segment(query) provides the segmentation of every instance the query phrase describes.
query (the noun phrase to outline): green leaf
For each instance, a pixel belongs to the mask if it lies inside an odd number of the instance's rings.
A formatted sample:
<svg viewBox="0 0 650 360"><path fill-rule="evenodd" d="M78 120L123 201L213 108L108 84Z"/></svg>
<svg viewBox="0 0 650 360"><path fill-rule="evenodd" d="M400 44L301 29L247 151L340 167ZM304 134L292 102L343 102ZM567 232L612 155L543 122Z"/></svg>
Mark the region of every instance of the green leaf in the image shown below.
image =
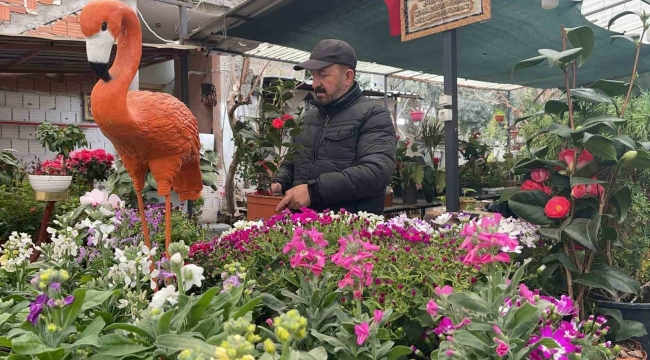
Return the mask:
<svg viewBox="0 0 650 360"><path fill-rule="evenodd" d="M615 334L615 342L621 342L628 339L633 338L639 338L644 337L647 333L646 327L641 323L636 321L630 320L623 320L623 322L621 330Z"/></svg>
<svg viewBox="0 0 650 360"><path fill-rule="evenodd" d="M117 295L121 293L117 291L107 291L87 290L85 295L83 304L81 308L81 312L85 312L85 311L95 307L103 303L113 295Z"/></svg>
<svg viewBox="0 0 650 360"><path fill-rule="evenodd" d="M593 272L589 272L581 275L574 280L574 284L580 284L588 286L588 287L602 289L608 291L610 294L615 295L615 292L612 286L605 278L600 275Z"/></svg>
<svg viewBox="0 0 650 360"><path fill-rule="evenodd" d="M538 231L542 236L550 238L559 241L561 240L561 233L560 228L552 227L542 227L538 229Z"/></svg>
<svg viewBox="0 0 650 360"><path fill-rule="evenodd" d="M61 323L59 326L64 329L71 325L76 321L78 316L81 312L83 304L85 300L86 290L87 289L79 288L73 292L74 300L70 305L62 309Z"/></svg>
<svg viewBox="0 0 650 360"><path fill-rule="evenodd" d="M231 318L236 319L240 317L253 310L258 303L262 300L262 297L258 296L242 306L242 307L238 309L235 313L231 314Z"/></svg>
<svg viewBox="0 0 650 360"><path fill-rule="evenodd" d="M157 337L155 344L160 347L170 350L173 352L181 351L187 349L195 349L201 352L206 357L214 356L214 354L216 347L208 344L204 341L184 334L171 334L167 335L161 335Z"/></svg>
<svg viewBox="0 0 650 360"><path fill-rule="evenodd" d="M579 273L580 272L577 267L573 260L563 252L559 253L549 255L542 260L542 263L546 264L552 260L558 261L560 263L566 268L575 273Z"/></svg>
<svg viewBox="0 0 650 360"><path fill-rule="evenodd" d="M203 316L209 307L212 300L215 296L219 290L216 286L206 291L192 306L189 314L187 320L186 327L190 328L195 326Z"/></svg>
<svg viewBox="0 0 650 360"><path fill-rule="evenodd" d="M548 129L548 133L553 134L555 134L563 138L567 139L571 139L571 135L573 132L573 130L565 125L561 124L551 123L553 124L550 124Z"/></svg>
<svg viewBox="0 0 650 360"><path fill-rule="evenodd" d="M610 196L609 202L617 209L618 222L621 223L626 219L632 202L631 195L631 191L627 185L622 187Z"/></svg>
<svg viewBox="0 0 650 360"><path fill-rule="evenodd" d="M484 323L474 322L470 323L472 324L467 325L467 330L472 331L493 332L494 330L493 326Z"/></svg>
<svg viewBox="0 0 650 360"><path fill-rule="evenodd" d="M613 141L621 144L631 150L636 150L636 145L633 139L626 135L620 134L616 135L613 139Z"/></svg>
<svg viewBox="0 0 650 360"><path fill-rule="evenodd" d="M639 34L633 34L629 35L614 35L610 36L609 45L613 44L616 40L620 39L624 39L636 45L637 41L639 41Z"/></svg>
<svg viewBox="0 0 650 360"><path fill-rule="evenodd" d="M592 270L592 272L596 273L604 277L611 284L613 288L621 292L629 294L633 294L638 295L640 292L640 283L619 269L610 266L606 264L596 264Z"/></svg>
<svg viewBox="0 0 650 360"><path fill-rule="evenodd" d="M504 189L502 194L500 198L497 202L498 203L502 203L508 201L511 196L521 191L519 187L510 187Z"/></svg>
<svg viewBox="0 0 650 360"><path fill-rule="evenodd" d="M511 196L508 202L510 209L523 219L537 225L546 225L555 223L555 221L547 216L546 215L544 210L546 203L550 200L550 196L543 192L538 190L533 191L521 191Z"/></svg>
<svg viewBox="0 0 650 360"><path fill-rule="evenodd" d="M0 337L0 347L7 348L12 348L12 340L5 336L1 336L3 337Z"/></svg>
<svg viewBox="0 0 650 360"><path fill-rule="evenodd" d="M490 311L487 302L478 295L474 293L453 293L448 296L448 300L451 304L474 311L480 314L488 314Z"/></svg>
<svg viewBox="0 0 650 360"><path fill-rule="evenodd" d="M518 118L514 120L513 126L532 117L541 116L545 114L545 111L542 110L535 113L531 114Z"/></svg>
<svg viewBox="0 0 650 360"><path fill-rule="evenodd" d="M470 347L479 351L481 356L482 355L484 356L490 354L490 347L484 342L479 338L466 330L460 330L455 332L453 338L455 343L461 346L465 346Z"/></svg>
<svg viewBox="0 0 650 360"><path fill-rule="evenodd" d="M607 29L609 30L614 23L616 21L620 18L629 15L637 15L635 12L631 11L624 11L622 12L617 14L611 17L607 25Z"/></svg>
<svg viewBox="0 0 650 360"><path fill-rule="evenodd" d="M36 357L40 360L61 360L63 359L65 354L65 350L62 348L57 348L52 350L43 352L36 355Z"/></svg>
<svg viewBox="0 0 650 360"><path fill-rule="evenodd" d="M617 230L613 227L609 226L611 227L607 227L603 228L601 235L601 240L605 241L609 241L613 243L618 239L618 234Z"/></svg>
<svg viewBox="0 0 650 360"><path fill-rule="evenodd" d="M513 338L521 338L531 333L531 332L536 326L542 311L541 309L528 303L524 303L521 307L517 308L514 313L513 324L513 329L509 336Z"/></svg>
<svg viewBox="0 0 650 360"><path fill-rule="evenodd" d="M162 335L169 334L170 332L172 319L176 313L176 310L169 310L166 312L159 318L157 326L158 335Z"/></svg>
<svg viewBox="0 0 650 360"><path fill-rule="evenodd" d="M279 132L274 131L269 131L266 135L267 140L272 143L275 148L280 148L282 143Z"/></svg>
<svg viewBox="0 0 650 360"><path fill-rule="evenodd" d="M554 339L546 337L540 339L539 344L540 345L544 346L551 349L560 348L560 346Z"/></svg>
<svg viewBox="0 0 650 360"><path fill-rule="evenodd" d="M565 112L569 110L568 104L567 104L566 100L556 100L552 99L547 101L544 106L544 111L549 114L553 114L559 118L563 118Z"/></svg>
<svg viewBox="0 0 650 360"><path fill-rule="evenodd" d="M571 96L576 99L587 102L591 103L600 104L602 103L613 104L613 99L609 96L604 91L600 89L581 88L571 90Z"/></svg>
<svg viewBox="0 0 650 360"><path fill-rule="evenodd" d="M545 56L537 56L532 58L520 61L514 66L511 73L511 77L514 78L514 73L520 70L536 66L540 64L545 60L548 58Z"/></svg>
<svg viewBox="0 0 650 360"><path fill-rule="evenodd" d="M582 26L574 28L567 28L565 29L567 36L573 47L578 48L582 48L582 51L580 55L580 60L578 66L582 66L590 55L593 50L594 46L594 33L591 27L587 26Z"/></svg>
<svg viewBox="0 0 650 360"><path fill-rule="evenodd" d="M596 89L600 89L604 91L608 96L613 97L621 96L626 94L630 85L622 81L608 80L601 80L596 81L587 87L589 88Z"/></svg>
<svg viewBox="0 0 650 360"><path fill-rule="evenodd" d="M537 51L546 57L551 68L554 65L558 65L558 67L564 66L568 63L576 59L581 56L583 49L581 48L573 48L575 49L570 49L559 52L554 50L548 49L541 49Z"/></svg>
<svg viewBox="0 0 650 360"><path fill-rule="evenodd" d="M270 294L266 293L264 293L260 296L262 296L262 300L265 305L271 309L279 313L283 312L286 308L286 307L287 306L274 296Z"/></svg>
<svg viewBox="0 0 650 360"><path fill-rule="evenodd" d="M119 334L109 334L101 337L102 346L94 351L99 355L105 355L119 358L127 355L131 355L137 353L150 349L152 347L145 347Z"/></svg>
<svg viewBox="0 0 650 360"><path fill-rule="evenodd" d="M155 341L155 336L142 328L138 326L132 324L124 323L115 323L110 325L105 328L106 331L115 330L124 330L138 335L151 341L151 342Z"/></svg>
<svg viewBox="0 0 650 360"><path fill-rule="evenodd" d="M74 349L82 347L101 347L102 345L101 341L97 335L90 335L85 337L78 340L74 343L68 348L67 347L66 351L71 351L69 350Z"/></svg>
<svg viewBox="0 0 650 360"><path fill-rule="evenodd" d="M631 160L625 161L623 164L624 167L640 169L650 169L650 155L647 151L639 149L637 153L636 157Z"/></svg>
<svg viewBox="0 0 650 360"><path fill-rule="evenodd" d="M587 226L591 219L578 219L573 219L564 229L564 233L568 236L576 241L582 245L593 251L597 251L596 245L589 237Z"/></svg>
<svg viewBox="0 0 650 360"><path fill-rule="evenodd" d="M583 140L583 144L587 150L593 154L598 156L604 160L608 160L617 161L617 154L612 140L600 135L593 135L585 132Z"/></svg>
<svg viewBox="0 0 650 360"><path fill-rule="evenodd" d="M87 336L92 336L90 335L98 336L104 328L106 324L106 323L102 317L98 316L84 329L84 330L79 336L79 338L83 338Z"/></svg>
<svg viewBox="0 0 650 360"><path fill-rule="evenodd" d="M35 355L46 352L54 350L43 343L43 342L35 333L28 332L21 336L12 340L12 346L13 350L16 354L31 355Z"/></svg>
<svg viewBox="0 0 650 360"><path fill-rule="evenodd" d="M590 220L589 221L587 225L587 233L590 240L593 244L598 244L598 236L601 224L601 215L596 215Z"/></svg>

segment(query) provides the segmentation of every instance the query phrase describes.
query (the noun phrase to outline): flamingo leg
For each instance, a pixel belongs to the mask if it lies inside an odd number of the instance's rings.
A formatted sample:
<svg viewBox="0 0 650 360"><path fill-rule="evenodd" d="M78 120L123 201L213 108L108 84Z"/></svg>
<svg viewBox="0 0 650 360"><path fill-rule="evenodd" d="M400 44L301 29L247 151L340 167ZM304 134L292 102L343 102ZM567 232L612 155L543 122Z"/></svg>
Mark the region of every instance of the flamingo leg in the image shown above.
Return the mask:
<svg viewBox="0 0 650 360"><path fill-rule="evenodd" d="M166 224L165 243L165 253L168 259L170 259L169 248L169 247L171 240L171 195L167 195L166 197L165 195L165 220Z"/></svg>

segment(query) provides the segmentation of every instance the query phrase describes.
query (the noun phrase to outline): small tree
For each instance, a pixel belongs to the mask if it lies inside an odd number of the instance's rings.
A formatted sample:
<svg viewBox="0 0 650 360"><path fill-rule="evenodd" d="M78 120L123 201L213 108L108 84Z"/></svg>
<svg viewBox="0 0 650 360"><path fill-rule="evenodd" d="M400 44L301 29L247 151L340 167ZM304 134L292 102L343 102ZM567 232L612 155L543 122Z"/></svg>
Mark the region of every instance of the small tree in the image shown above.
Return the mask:
<svg viewBox="0 0 650 360"><path fill-rule="evenodd" d="M62 167L65 169L66 161L69 157L70 152L74 150L77 147L82 147L88 145L85 135L79 127L79 126L71 124L61 128L46 122L40 124L36 133L36 137L44 147L46 147L51 151L56 153L62 157Z"/></svg>

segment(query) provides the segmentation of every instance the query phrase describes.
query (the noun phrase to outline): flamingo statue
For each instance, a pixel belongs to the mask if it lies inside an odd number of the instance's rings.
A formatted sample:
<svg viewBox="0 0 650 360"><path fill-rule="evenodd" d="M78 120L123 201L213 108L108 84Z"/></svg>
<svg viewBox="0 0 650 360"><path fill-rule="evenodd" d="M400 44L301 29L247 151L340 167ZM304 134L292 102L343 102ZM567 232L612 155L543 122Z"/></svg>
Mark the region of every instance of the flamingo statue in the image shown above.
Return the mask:
<svg viewBox="0 0 650 360"><path fill-rule="evenodd" d="M118 0L95 0L83 7L80 17L81 30L86 38L87 58L94 73L100 78L91 92L92 116L102 132L113 144L132 179L136 193L145 245L152 248L142 195L146 173L149 169L158 185L158 194L165 197L165 255L169 258L168 248L171 240L171 188L179 195L181 201L199 199L203 186L200 165L200 144L197 121L190 110L179 100L168 94L143 91L127 91L138 69L142 53L142 35L139 21L133 9ZM109 67L111 51L117 39L117 52L113 65Z"/></svg>

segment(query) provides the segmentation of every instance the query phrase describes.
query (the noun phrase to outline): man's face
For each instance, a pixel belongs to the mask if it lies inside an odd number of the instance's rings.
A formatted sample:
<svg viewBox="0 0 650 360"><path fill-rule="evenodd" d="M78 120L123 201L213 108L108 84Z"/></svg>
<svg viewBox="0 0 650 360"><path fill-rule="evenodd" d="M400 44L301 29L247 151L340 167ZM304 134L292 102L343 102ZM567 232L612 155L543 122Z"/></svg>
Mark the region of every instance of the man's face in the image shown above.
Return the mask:
<svg viewBox="0 0 650 360"><path fill-rule="evenodd" d="M329 104L343 96L354 82L354 72L353 70L337 64L318 70L312 70L313 80L313 86L317 102L323 105Z"/></svg>

